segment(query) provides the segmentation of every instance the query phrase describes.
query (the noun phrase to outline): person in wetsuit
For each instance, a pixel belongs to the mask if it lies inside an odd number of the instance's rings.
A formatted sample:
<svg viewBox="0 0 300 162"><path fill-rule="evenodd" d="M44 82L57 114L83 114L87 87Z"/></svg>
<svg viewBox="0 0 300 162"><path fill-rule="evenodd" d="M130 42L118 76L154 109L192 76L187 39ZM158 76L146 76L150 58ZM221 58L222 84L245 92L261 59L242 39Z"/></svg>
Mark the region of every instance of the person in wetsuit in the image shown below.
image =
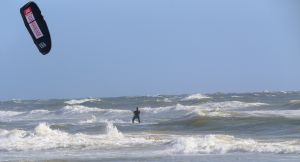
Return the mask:
<svg viewBox="0 0 300 162"><path fill-rule="evenodd" d="M135 123L133 122L137 119L140 124L140 111L138 110L138 106L134 112L133 111L134 115L132 119L132 123Z"/></svg>

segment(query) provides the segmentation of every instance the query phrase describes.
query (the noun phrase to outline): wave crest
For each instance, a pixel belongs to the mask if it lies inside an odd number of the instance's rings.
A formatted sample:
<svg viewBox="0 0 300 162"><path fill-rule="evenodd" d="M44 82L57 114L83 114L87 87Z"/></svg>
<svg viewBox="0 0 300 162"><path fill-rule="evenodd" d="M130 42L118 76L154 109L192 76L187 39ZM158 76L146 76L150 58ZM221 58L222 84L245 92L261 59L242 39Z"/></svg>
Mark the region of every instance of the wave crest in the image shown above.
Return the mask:
<svg viewBox="0 0 300 162"><path fill-rule="evenodd" d="M70 105L80 104L88 102L100 102L101 100L102 99L90 98L86 98L88 99L84 99L74 100L76 99L67 101L63 102Z"/></svg>
<svg viewBox="0 0 300 162"><path fill-rule="evenodd" d="M289 103L290 105L295 106L300 106L300 100L290 100Z"/></svg>
<svg viewBox="0 0 300 162"><path fill-rule="evenodd" d="M181 115L193 115L193 114L202 116L223 117L231 117L231 112L227 110L237 110L250 107L254 107L265 106L269 104L263 103L248 103L237 101L226 101L224 102L210 102L198 105L192 106L187 106L179 104L178 104L174 106L163 107L153 108L149 107L141 108L141 112L142 111L149 113L157 114L160 113L167 113L170 115Z"/></svg>
<svg viewBox="0 0 300 162"><path fill-rule="evenodd" d="M92 108L84 106L78 105L66 105L68 106L64 106L62 110L63 110L64 113L81 113L96 112L103 111L103 109L96 108Z"/></svg>
<svg viewBox="0 0 300 162"><path fill-rule="evenodd" d="M198 94L194 94L186 97L181 100L181 101L185 101L198 100L204 99L208 99L211 98L207 96L199 93Z"/></svg>
<svg viewBox="0 0 300 162"><path fill-rule="evenodd" d="M107 134L94 135L89 135L80 133L74 134L69 134L69 133L54 129L51 129L47 123L40 123L34 130L33 132L28 132L21 130L0 130L0 140L1 138L0 146L0 150L43 150L61 148L66 148L75 149L88 147L95 148L102 148L108 146L119 146L121 144L114 142L123 137L123 135L112 123L108 123L106 127ZM131 141L125 140L124 142L129 142Z"/></svg>
<svg viewBox="0 0 300 162"><path fill-rule="evenodd" d="M23 112L9 111L0 111L0 117L11 117L19 115L25 113Z"/></svg>
<svg viewBox="0 0 300 162"><path fill-rule="evenodd" d="M269 153L285 153L283 154L291 153L295 153L300 154L300 147L297 141L276 142L270 143L272 142L262 142L251 139L245 139L235 138L234 136L226 135L207 135L200 137L181 137L173 141L171 147L168 151L172 153L196 154L200 153L201 154L223 154L231 152L246 152Z"/></svg>

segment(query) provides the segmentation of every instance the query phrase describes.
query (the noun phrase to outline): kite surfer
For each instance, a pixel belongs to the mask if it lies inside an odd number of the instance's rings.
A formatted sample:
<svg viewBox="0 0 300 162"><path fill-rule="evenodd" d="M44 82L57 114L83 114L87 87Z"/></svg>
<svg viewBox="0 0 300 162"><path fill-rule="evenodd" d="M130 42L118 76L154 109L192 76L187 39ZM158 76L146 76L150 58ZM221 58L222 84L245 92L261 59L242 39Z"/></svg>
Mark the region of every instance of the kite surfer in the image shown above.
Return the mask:
<svg viewBox="0 0 300 162"><path fill-rule="evenodd" d="M134 115L132 119L132 123L135 123L133 122L137 119L140 124L140 112L138 108L138 106L134 112L133 110Z"/></svg>

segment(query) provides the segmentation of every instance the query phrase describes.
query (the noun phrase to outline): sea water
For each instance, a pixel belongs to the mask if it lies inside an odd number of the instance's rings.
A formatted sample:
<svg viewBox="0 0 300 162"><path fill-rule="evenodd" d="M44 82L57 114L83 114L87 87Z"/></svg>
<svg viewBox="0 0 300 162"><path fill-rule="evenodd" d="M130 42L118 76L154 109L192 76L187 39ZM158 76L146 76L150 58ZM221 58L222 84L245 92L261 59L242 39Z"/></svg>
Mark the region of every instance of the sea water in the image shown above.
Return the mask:
<svg viewBox="0 0 300 162"><path fill-rule="evenodd" d="M238 161L300 161L300 92L291 92L228 93L177 95L138 96L106 98L60 99L42 100L13 100L0 102L0 161L112 161L151 161L155 162L176 161L223 161L227 162ZM141 109L141 123L132 124L133 112L137 106Z"/></svg>

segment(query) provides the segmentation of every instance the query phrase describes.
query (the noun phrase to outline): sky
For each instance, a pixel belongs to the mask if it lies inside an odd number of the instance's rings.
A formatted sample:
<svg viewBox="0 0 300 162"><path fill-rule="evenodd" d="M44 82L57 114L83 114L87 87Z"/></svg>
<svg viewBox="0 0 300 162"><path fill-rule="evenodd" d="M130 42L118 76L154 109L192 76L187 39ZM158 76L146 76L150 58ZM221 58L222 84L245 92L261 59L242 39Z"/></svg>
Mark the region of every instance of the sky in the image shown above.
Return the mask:
<svg viewBox="0 0 300 162"><path fill-rule="evenodd" d="M28 0L1 0L0 22L0 100L19 99L79 98L84 97L102 97L171 94L229 92L278 91L300 90L300 1L296 0L160 0L87 0L83 1L75 0L36 0L49 27L53 45L50 53L44 56L39 53L24 25L19 10Z"/></svg>

